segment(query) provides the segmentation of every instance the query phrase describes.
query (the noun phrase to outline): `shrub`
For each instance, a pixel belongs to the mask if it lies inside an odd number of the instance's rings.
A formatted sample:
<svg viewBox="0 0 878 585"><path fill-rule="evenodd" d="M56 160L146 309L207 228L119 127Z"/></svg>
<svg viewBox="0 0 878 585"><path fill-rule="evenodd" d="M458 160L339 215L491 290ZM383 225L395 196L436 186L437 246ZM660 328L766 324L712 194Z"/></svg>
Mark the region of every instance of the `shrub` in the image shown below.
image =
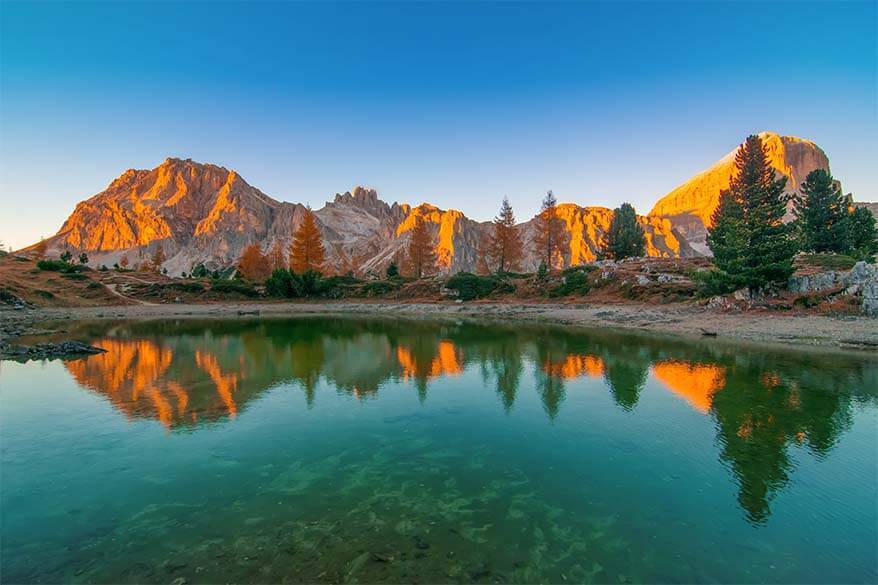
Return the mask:
<svg viewBox="0 0 878 585"><path fill-rule="evenodd" d="M95 290L103 288L102 284L98 282L93 281L88 284L86 288L90 290Z"/></svg>
<svg viewBox="0 0 878 585"><path fill-rule="evenodd" d="M55 297L55 296L52 292L44 290L38 290L40 289L36 290L35 289L35 293L40 296L47 299L51 299Z"/></svg>
<svg viewBox="0 0 878 585"><path fill-rule="evenodd" d="M257 290L250 285L234 281L215 281L211 283L211 291L221 293L237 293L245 296L251 298L257 297L259 294Z"/></svg>
<svg viewBox="0 0 878 585"><path fill-rule="evenodd" d="M728 294L743 287L744 283L742 279L728 274L718 269L706 270L691 272L690 277L695 283L698 288L700 293L705 296L711 296Z"/></svg>
<svg viewBox="0 0 878 585"><path fill-rule="evenodd" d="M274 297L287 298L293 298L301 296L301 283L288 269L275 269L265 283L267 294Z"/></svg>
<svg viewBox="0 0 878 585"><path fill-rule="evenodd" d="M537 271L537 278L540 280L545 280L548 273L548 269L545 261L541 261Z"/></svg>
<svg viewBox="0 0 878 585"><path fill-rule="evenodd" d="M548 292L550 297L561 297L575 294L584 295L588 293L590 289L590 285L588 279L588 275L591 267L576 267L565 270L563 273L565 282Z"/></svg>
<svg viewBox="0 0 878 585"><path fill-rule="evenodd" d="M465 301L484 297L496 292L503 293L509 293L514 291L514 287L504 280L496 276L482 276L464 272L460 272L448 279L445 284L446 288L458 291L458 298Z"/></svg>
<svg viewBox="0 0 878 585"><path fill-rule="evenodd" d="M204 291L204 285L199 282L187 282L185 283L175 282L168 285L167 286L173 289L178 290L184 292L195 293L199 293Z"/></svg>
<svg viewBox="0 0 878 585"><path fill-rule="evenodd" d="M37 262L37 266L40 270L47 271L62 271L69 267L69 263L59 260L42 259Z"/></svg>
<svg viewBox="0 0 878 585"><path fill-rule="evenodd" d="M364 295L370 297L377 296L381 296L397 290L401 287L401 282L396 279L392 280L387 280L371 281L366 283L362 286L361 291Z"/></svg>
<svg viewBox="0 0 878 585"><path fill-rule="evenodd" d="M393 278L399 276L399 270L397 265L395 262L391 262L388 266L386 270L386 274L387 278Z"/></svg>
<svg viewBox="0 0 878 585"><path fill-rule="evenodd" d="M79 272L72 271L68 271L64 270L61 275L68 279L80 281L89 280L88 276L85 275Z"/></svg>

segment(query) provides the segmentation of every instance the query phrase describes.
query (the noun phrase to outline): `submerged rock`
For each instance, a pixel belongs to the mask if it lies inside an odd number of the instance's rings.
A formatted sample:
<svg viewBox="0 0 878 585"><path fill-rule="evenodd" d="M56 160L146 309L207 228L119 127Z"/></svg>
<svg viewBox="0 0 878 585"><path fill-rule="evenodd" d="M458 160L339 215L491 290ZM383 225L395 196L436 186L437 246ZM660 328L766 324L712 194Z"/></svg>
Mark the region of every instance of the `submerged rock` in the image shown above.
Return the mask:
<svg viewBox="0 0 878 585"><path fill-rule="evenodd" d="M64 341L52 343L42 343L29 346L20 345L16 346L0 343L0 359L7 359L24 362L32 360L73 359L84 356L102 353L106 353L105 349L95 347L79 341Z"/></svg>

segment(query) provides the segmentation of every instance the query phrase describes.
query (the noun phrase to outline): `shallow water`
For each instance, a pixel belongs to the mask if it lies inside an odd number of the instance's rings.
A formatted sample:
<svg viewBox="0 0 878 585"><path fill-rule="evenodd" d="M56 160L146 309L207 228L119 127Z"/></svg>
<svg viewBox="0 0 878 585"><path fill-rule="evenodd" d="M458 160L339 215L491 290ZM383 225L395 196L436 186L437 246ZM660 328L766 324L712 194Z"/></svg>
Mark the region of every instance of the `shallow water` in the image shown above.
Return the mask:
<svg viewBox="0 0 878 585"><path fill-rule="evenodd" d="M69 362L0 365L0 582L20 582L556 582L875 582L878 578L878 367L874 355L800 353L725 347L710 339L700 343L563 329L334 318L65 324L71 335L104 347L109 353Z"/></svg>

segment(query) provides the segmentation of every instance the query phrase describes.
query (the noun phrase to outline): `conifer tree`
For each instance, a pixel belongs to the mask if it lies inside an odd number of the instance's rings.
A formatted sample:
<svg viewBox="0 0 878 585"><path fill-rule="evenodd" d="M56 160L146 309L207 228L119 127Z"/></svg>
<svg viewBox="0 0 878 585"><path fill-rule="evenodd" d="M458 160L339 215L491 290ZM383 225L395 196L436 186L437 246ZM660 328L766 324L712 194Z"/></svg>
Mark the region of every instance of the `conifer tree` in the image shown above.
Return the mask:
<svg viewBox="0 0 878 585"><path fill-rule="evenodd" d="M785 282L794 271L792 260L797 247L790 235L790 229L783 221L786 210L786 199L784 193L787 177L775 178L774 170L769 164L767 150L760 137L751 135L738 153L740 173L736 181L732 180L732 189L738 188L744 194L742 205L747 244L743 256L743 275L746 283L751 290L760 290L771 284Z"/></svg>
<svg viewBox="0 0 878 585"><path fill-rule="evenodd" d="M322 239L314 214L309 208L305 212L302 222L294 235L290 250L290 266L293 271L300 274L310 271L320 271L324 265L325 255Z"/></svg>
<svg viewBox="0 0 878 585"><path fill-rule="evenodd" d="M826 252L845 253L851 249L851 231L849 221L849 210L850 203L847 197L843 195L840 187L830 173L822 169L817 169L808 174L801 186L801 193L796 199L796 213L802 248L806 251L820 253Z"/></svg>
<svg viewBox="0 0 878 585"><path fill-rule="evenodd" d="M865 207L855 207L849 217L850 239L850 243L853 253L860 258L867 259L878 253L878 230L876 230L876 221L875 217L869 209Z"/></svg>
<svg viewBox="0 0 878 585"><path fill-rule="evenodd" d="M160 273L162 268L162 265L166 259L165 253L162 245L160 243L151 257L151 268L153 272Z"/></svg>
<svg viewBox="0 0 878 585"><path fill-rule="evenodd" d="M717 267L728 276L730 286L739 285L742 272L742 255L746 240L744 232L742 205L735 192L728 190L723 190L720 195L719 203L711 218L712 227L708 229L707 243L714 255L714 262Z"/></svg>
<svg viewBox="0 0 878 585"><path fill-rule="evenodd" d="M270 259L263 253L259 244L254 243L247 246L242 253L238 266L238 270L243 278L256 282L261 282L267 279L270 275L272 271Z"/></svg>
<svg viewBox="0 0 878 585"><path fill-rule="evenodd" d="M646 244L644 230L637 221L636 213L633 207L628 203L623 203L619 208L615 209L606 238L606 255L617 260L629 257L645 256Z"/></svg>
<svg viewBox="0 0 878 585"><path fill-rule="evenodd" d="M534 244L538 258L544 263L549 270L560 264L561 251L566 242L566 233L563 220L558 216L556 198L550 189L542 202L541 209L536 219L536 235L534 239Z"/></svg>
<svg viewBox="0 0 878 585"><path fill-rule="evenodd" d="M432 238L426 222L420 216L416 216L415 221L415 225L411 231L407 258L409 271L415 277L420 278L433 270L436 260L436 255Z"/></svg>
<svg viewBox="0 0 878 585"><path fill-rule="evenodd" d="M748 286L752 290L760 290L773 283L784 282L793 272L792 259L797 246L790 236L790 228L782 221L787 208L784 193L786 177L775 179L774 171L769 164L766 149L760 137L751 134L737 151L735 160L736 172L713 217L714 226L709 230L708 241L715 256L715 262L731 281Z"/></svg>
<svg viewBox="0 0 878 585"><path fill-rule="evenodd" d="M518 269L522 256L522 244L520 236L515 227L515 218L513 210L507 198L504 197L501 206L500 211L493 221L493 232L489 234L485 252L486 259L489 266L496 267L496 272L504 272Z"/></svg>
<svg viewBox="0 0 878 585"><path fill-rule="evenodd" d="M268 257L271 270L284 269L288 266L284 249L280 241L281 240L276 240L269 253Z"/></svg>

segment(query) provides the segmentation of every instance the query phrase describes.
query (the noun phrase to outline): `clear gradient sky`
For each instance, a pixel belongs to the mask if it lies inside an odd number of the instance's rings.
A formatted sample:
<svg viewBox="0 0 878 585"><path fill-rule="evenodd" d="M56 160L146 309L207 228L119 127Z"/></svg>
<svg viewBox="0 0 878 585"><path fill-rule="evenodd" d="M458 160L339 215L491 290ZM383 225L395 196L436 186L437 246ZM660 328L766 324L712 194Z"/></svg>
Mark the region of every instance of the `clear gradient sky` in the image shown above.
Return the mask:
<svg viewBox="0 0 878 585"><path fill-rule="evenodd" d="M226 3L17 3L1 0L0 19L0 240L17 248L54 233L78 201L96 193L127 168L152 168L171 155L235 168L250 183L276 198L316 206L359 183L375 187L384 199L457 208L477 219L490 219L503 195L509 195L520 220L533 215L545 190L553 189L560 200L612 207L628 199L644 214L656 199L724 155L748 134L769 129L812 139L828 152L833 172L859 200L878 200L878 109L876 93L876 2L595 3L428 3L380 2Z"/></svg>

